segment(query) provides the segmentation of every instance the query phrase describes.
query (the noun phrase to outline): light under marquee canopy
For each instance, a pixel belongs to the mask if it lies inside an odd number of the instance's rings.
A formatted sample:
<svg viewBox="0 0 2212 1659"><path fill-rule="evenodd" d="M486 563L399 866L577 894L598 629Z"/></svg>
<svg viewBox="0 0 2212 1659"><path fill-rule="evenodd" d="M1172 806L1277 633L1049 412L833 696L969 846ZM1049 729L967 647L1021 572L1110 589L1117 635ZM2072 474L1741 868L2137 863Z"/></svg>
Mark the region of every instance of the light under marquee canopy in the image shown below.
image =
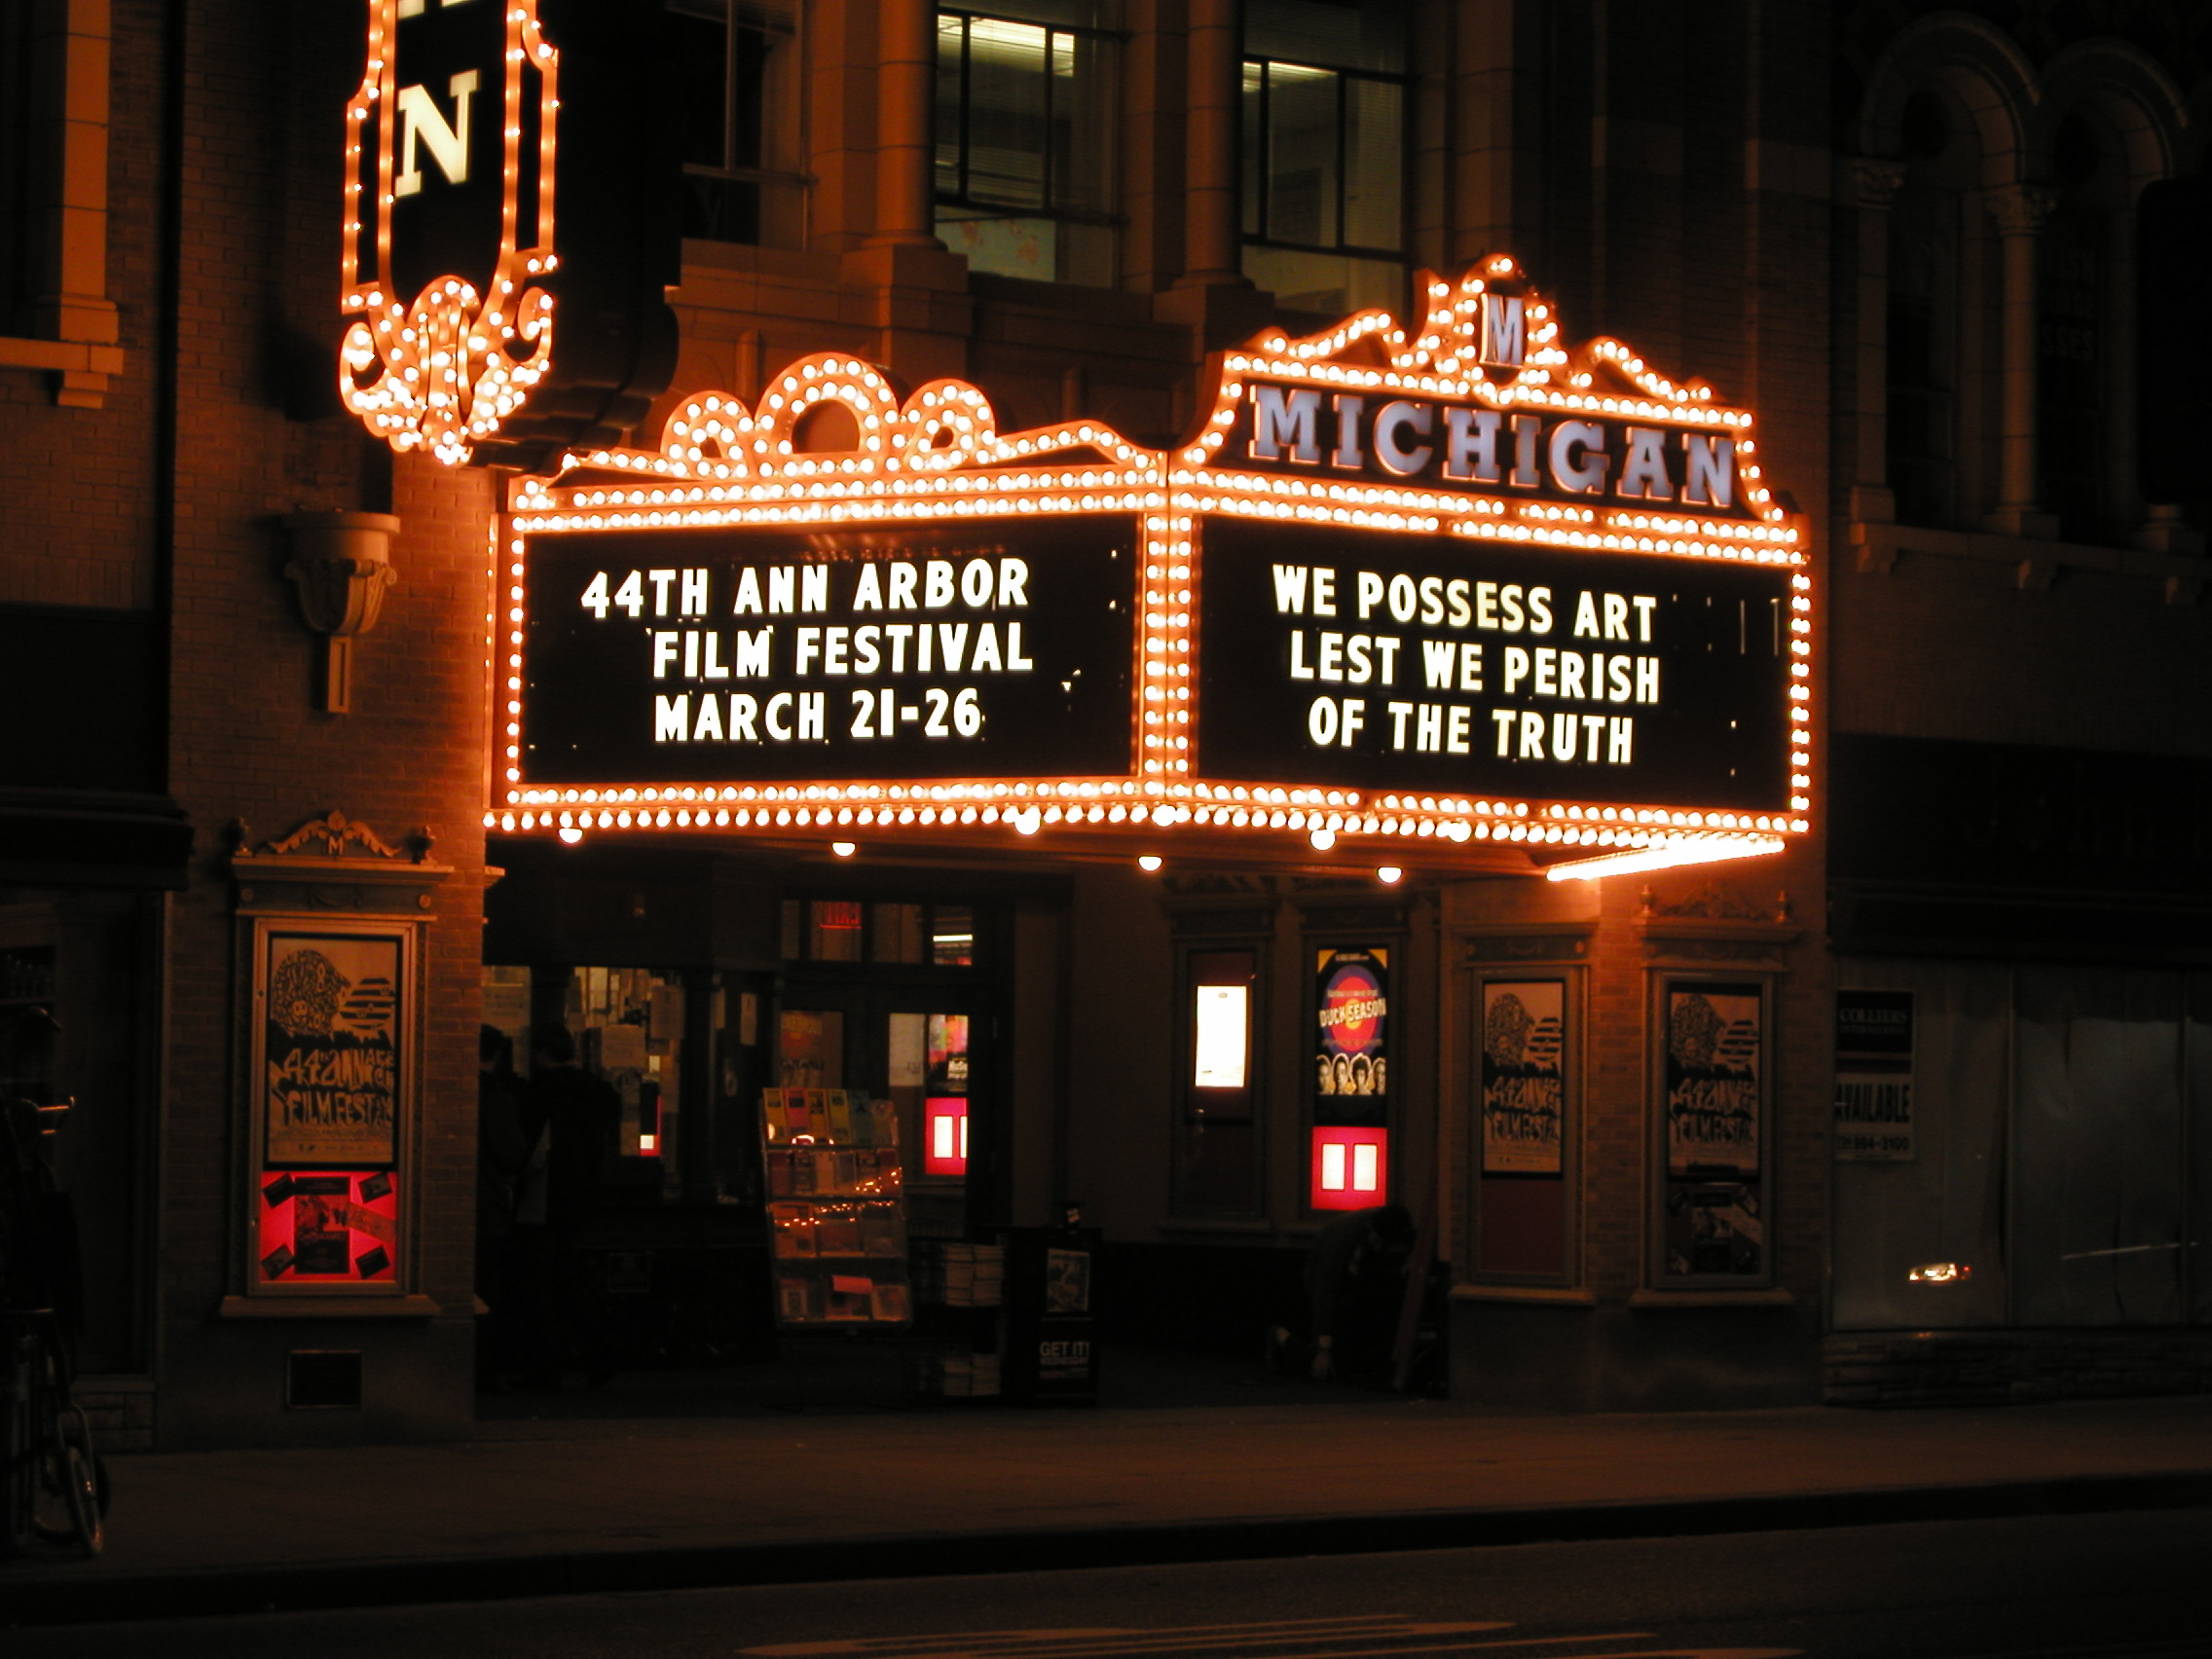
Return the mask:
<svg viewBox="0 0 2212 1659"><path fill-rule="evenodd" d="M1530 868L1563 875L1773 853L1809 829L1812 585L1801 524L1763 480L1751 414L1668 379L1616 340L1564 349L1556 312L1500 255L1451 280L1419 274L1426 313L1411 327L1371 310L1306 340L1272 331L1214 358L1212 403L1195 437L1165 452L1134 444L1095 420L1003 434L981 390L945 379L900 397L880 370L843 353L813 354L776 375L756 405L724 392L690 395L668 417L658 448L574 450L552 479L520 480L501 523L503 689L494 828L505 831L988 845L1033 834L1070 854L1162 852L1198 835L1213 856Z"/></svg>

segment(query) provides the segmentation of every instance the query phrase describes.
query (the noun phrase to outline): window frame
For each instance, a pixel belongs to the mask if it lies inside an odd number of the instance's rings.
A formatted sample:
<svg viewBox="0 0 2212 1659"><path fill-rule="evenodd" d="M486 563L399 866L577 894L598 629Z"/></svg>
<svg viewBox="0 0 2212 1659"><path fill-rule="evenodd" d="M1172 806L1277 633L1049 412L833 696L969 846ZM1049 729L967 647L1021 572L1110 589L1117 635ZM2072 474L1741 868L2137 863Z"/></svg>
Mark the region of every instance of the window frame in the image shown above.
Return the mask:
<svg viewBox="0 0 2212 1659"><path fill-rule="evenodd" d="M1034 205L977 199L971 193L973 98L973 24L981 20L1045 30L1048 65L1055 37L1063 35L1088 40L1114 54L1106 70L1108 106L1118 127L1120 50L1128 38L1125 30L1050 22L969 6L940 6L935 9L939 54L935 74L941 80L942 20L950 18L962 20L957 130L954 145L957 188L949 192L939 186L937 153L943 141L937 126L937 108L933 103L932 203L937 218L948 207L960 209L962 215L981 219L1027 218L1118 231L1127 223L1124 215L1108 207L1092 208L1065 204L1053 201L1058 152L1053 139L1053 74L1045 74L1043 129L1046 143L1040 154L1040 202ZM1099 198L1110 203L1117 197L1118 135L1114 133L1101 145Z"/></svg>
<svg viewBox="0 0 2212 1659"><path fill-rule="evenodd" d="M0 42L13 35L19 41L19 75L10 91L20 105L0 111L0 166L15 169L21 200L15 205L20 248L0 253L14 267L20 293L0 283L0 370L24 369L49 373L55 406L92 409L102 408L111 381L126 371L117 308L108 291L108 175L111 18L106 0L62 8L38 6L31 0L0 0Z"/></svg>
<svg viewBox="0 0 2212 1659"><path fill-rule="evenodd" d="M680 168L687 196L693 179L713 180L718 185L754 185L761 188L760 227L750 241L686 234L686 240L735 246L804 246L808 240L812 176L800 164L807 151L805 129L807 101L801 94L804 8L794 1L788 6L762 5L756 0L721 0L718 11L710 11L716 0L671 0L667 15L720 22L723 29L721 166L681 160ZM738 33L747 29L772 39L764 56L758 119L762 134L762 161L779 159L772 153L783 147L789 166L742 166L730 162L739 129ZM774 216L765 207L770 190L792 191L797 207L788 235L773 235L766 228ZM778 146L776 115L787 108L795 115L782 146Z"/></svg>
<svg viewBox="0 0 2212 1659"><path fill-rule="evenodd" d="M1410 202L1410 169L1404 166L1412 138L1414 77L1410 74L1348 68L1283 57L1258 57L1242 55L1239 68L1260 70L1257 129L1263 153L1253 162L1254 199L1251 204L1259 230L1245 232L1240 203L1238 237L1240 246L1254 246L1327 256L1374 260L1409 269L1412 256L1403 244ZM1334 129L1335 221L1340 235L1333 244L1297 241L1270 235L1266 152L1272 95L1268 71L1273 64L1336 76L1336 107ZM1389 250L1347 240L1344 234L1346 218L1347 85L1352 79L1395 86L1399 91L1399 215L1401 246ZM1243 76L1239 76L1239 96L1244 94Z"/></svg>

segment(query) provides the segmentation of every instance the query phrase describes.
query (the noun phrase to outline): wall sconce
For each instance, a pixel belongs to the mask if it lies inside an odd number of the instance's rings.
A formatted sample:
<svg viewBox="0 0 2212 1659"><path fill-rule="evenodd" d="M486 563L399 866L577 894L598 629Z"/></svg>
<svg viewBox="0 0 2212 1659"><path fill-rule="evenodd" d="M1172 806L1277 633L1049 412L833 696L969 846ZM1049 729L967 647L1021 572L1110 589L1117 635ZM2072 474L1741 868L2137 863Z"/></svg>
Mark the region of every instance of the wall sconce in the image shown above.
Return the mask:
<svg viewBox="0 0 2212 1659"><path fill-rule="evenodd" d="M392 515L343 511L310 511L285 515L280 524L291 540L292 556L282 571L296 585L306 625L326 637L321 707L328 713L350 712L353 639L372 629L380 613L386 589L397 579L389 558L390 539L400 531L401 521Z"/></svg>

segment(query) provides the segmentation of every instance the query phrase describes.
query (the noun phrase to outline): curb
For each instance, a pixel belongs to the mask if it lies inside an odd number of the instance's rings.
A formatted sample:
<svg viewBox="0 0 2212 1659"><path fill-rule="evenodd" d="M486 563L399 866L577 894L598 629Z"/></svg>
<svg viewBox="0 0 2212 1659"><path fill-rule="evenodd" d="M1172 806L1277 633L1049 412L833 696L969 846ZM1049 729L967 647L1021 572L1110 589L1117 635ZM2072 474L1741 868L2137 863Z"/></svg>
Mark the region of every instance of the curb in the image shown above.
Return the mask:
<svg viewBox="0 0 2212 1659"><path fill-rule="evenodd" d="M0 1627L67 1625L551 1597L1238 1561L1985 1519L2212 1506L2212 1470L1704 1499L1293 1517L1021 1531L990 1531L502 1557L209 1569L72 1581L55 1575L10 1586L0 1564Z"/></svg>

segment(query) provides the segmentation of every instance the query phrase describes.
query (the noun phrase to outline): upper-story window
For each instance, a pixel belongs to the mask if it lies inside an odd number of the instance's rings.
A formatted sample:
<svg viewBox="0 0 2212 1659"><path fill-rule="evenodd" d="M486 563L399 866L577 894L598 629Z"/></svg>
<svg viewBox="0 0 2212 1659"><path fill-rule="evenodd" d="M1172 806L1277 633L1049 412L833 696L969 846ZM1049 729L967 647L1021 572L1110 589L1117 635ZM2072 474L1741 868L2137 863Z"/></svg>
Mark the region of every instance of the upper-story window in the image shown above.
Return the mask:
<svg viewBox="0 0 2212 1659"><path fill-rule="evenodd" d="M32 368L50 373L56 405L99 408L111 378L124 370L116 306L107 296L110 8L0 0L0 369Z"/></svg>
<svg viewBox="0 0 2212 1659"><path fill-rule="evenodd" d="M2118 145L2094 116L2080 110L2062 120L2054 139L2052 165L2055 204L2039 237L2037 277L2037 433L2039 502L2059 519L2061 534L2072 540L2101 540L2115 532L2116 481L2115 410L2124 405L2125 388L2114 383L2129 358L2111 339L2115 267L2126 252L2118 227L2129 194Z"/></svg>
<svg viewBox="0 0 2212 1659"><path fill-rule="evenodd" d="M1402 1L1251 0L1245 10L1242 94L1242 270L1286 307L1338 314L1367 306L1402 307L1405 276L1405 176L1408 7Z"/></svg>
<svg viewBox="0 0 2212 1659"><path fill-rule="evenodd" d="M0 0L0 336L29 330L16 319L17 309L30 290L27 251L31 193L29 189L27 91L29 48L28 7L18 0Z"/></svg>
<svg viewBox="0 0 2212 1659"><path fill-rule="evenodd" d="M939 14L935 174L937 235L977 271L1047 280L1111 285L1114 279L1112 170L1115 38L1100 27L1099 7L1082 0L1012 0L988 12L943 9Z"/></svg>
<svg viewBox="0 0 2212 1659"><path fill-rule="evenodd" d="M791 8L743 0L670 0L669 17L683 166L682 234L691 239L794 247L803 243L804 188L800 177L794 80L797 68L794 21Z"/></svg>
<svg viewBox="0 0 2212 1659"><path fill-rule="evenodd" d="M1948 526L1961 517L1961 440L1962 272L1967 185L1973 180L1978 155L1948 103L1936 93L1923 91L1908 102L1902 122L1906 173L1891 211L1887 311L1886 472L1899 521L1926 526Z"/></svg>

